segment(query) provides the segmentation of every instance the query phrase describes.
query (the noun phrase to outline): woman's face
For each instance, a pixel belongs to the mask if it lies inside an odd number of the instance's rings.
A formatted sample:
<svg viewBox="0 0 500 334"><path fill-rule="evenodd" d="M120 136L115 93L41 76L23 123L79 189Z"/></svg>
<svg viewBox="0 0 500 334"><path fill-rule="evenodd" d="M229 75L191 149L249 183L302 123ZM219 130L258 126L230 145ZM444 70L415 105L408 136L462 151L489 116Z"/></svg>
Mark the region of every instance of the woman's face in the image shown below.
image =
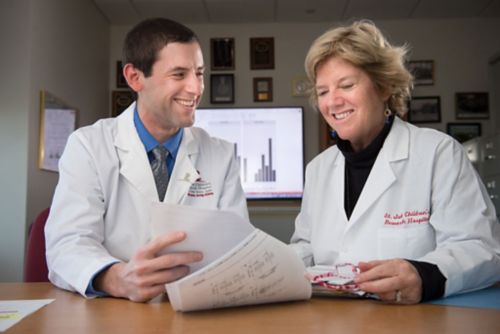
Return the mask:
<svg viewBox="0 0 500 334"><path fill-rule="evenodd" d="M368 74L361 69L338 57L332 57L317 67L315 90L316 88L318 106L321 113L326 121L337 133L339 137L350 142L354 151L359 151L367 147L383 129L385 119L384 112L386 98L376 88Z"/></svg>

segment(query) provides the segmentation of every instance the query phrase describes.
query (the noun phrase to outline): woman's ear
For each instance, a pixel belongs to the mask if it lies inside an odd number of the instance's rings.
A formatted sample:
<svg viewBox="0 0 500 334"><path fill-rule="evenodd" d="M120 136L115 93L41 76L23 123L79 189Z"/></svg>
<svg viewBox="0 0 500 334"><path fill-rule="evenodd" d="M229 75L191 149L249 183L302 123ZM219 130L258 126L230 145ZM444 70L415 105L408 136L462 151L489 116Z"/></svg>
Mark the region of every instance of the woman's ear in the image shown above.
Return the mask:
<svg viewBox="0 0 500 334"><path fill-rule="evenodd" d="M393 93L389 90L391 89L385 89L381 91L381 96L382 100L386 103L388 103L390 98L391 98L392 94Z"/></svg>
<svg viewBox="0 0 500 334"><path fill-rule="evenodd" d="M127 63L123 68L123 74L130 88L137 93L138 92L142 90L143 86L143 78L144 76L142 72L138 69L134 67L131 63Z"/></svg>

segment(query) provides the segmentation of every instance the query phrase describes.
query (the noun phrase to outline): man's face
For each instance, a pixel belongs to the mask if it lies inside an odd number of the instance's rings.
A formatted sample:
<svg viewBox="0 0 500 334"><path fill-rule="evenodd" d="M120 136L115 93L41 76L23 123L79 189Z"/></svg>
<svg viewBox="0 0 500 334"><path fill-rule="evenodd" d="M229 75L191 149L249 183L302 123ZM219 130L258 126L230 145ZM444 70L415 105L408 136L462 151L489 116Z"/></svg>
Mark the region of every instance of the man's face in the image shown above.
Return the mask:
<svg viewBox="0 0 500 334"><path fill-rule="evenodd" d="M195 109L199 103L204 89L203 75L204 71L204 64L201 49L197 42L189 43L170 43L158 52L157 60L153 65L151 77L143 77L143 86L139 92L138 109L141 114L146 114L160 127L165 130L182 128L191 126L194 122Z"/></svg>

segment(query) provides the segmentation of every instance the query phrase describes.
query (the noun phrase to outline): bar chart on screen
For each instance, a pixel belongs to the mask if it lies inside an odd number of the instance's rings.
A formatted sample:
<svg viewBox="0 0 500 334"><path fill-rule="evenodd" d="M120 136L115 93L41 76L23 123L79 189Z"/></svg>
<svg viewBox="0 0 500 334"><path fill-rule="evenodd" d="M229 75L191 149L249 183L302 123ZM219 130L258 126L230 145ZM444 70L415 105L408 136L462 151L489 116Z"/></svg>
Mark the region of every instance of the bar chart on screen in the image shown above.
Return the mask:
<svg viewBox="0 0 500 334"><path fill-rule="evenodd" d="M195 126L203 128L212 136L222 138L234 144L234 155L239 164L242 185L248 199L280 199L301 198L303 189L303 111L301 107L275 107L271 108L202 108L197 110Z"/></svg>

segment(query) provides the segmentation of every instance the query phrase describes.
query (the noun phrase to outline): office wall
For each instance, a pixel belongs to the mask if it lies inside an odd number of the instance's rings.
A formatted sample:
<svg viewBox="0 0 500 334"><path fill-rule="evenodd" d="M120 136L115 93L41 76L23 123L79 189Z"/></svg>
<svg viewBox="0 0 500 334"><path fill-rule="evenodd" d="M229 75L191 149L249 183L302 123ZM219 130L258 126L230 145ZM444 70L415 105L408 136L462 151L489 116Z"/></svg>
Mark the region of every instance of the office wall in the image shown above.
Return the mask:
<svg viewBox="0 0 500 334"><path fill-rule="evenodd" d="M29 94L29 75L30 29L26 22L30 20L31 1L23 0L5 0L0 2L0 44L2 48L0 55L0 72L2 76L0 83L0 210L0 281L17 280L20 276L20 266L23 261L26 212L27 171L28 123L30 101L26 98Z"/></svg>
<svg viewBox="0 0 500 334"><path fill-rule="evenodd" d="M108 98L109 24L90 0L42 0L1 1L0 20L6 27L0 31L1 49L10 51L0 53L0 64L4 78L0 92L0 142L1 166L0 207L2 213L0 239L0 281L18 281L22 279L25 239L28 225L43 208L49 206L58 177L57 173L38 170L39 131L39 92L44 88L78 110L78 126L89 124L107 115Z"/></svg>
<svg viewBox="0 0 500 334"><path fill-rule="evenodd" d="M310 108L305 97L291 97L291 82L293 78L304 76L303 61L312 40L335 23L324 22L309 24L194 24L188 25L199 34L207 66L206 91L201 106L209 106L209 63L210 37L235 37L236 68L225 73L235 73L235 106L300 105L305 107L305 157L307 162L319 153L319 115ZM435 86L417 86L414 91L414 96L437 95L441 97L442 122L438 124L424 124L446 132L446 123L455 121L454 92L490 91L490 74L488 70L488 59L500 51L500 40L497 35L500 30L500 19L442 19L438 20L389 20L376 22L394 44L410 43L412 50L411 60L435 60ZM250 209L251 218L255 225L269 231L283 240L287 240L293 230L293 222L298 208L288 206L257 204L252 203ZM275 70L250 70L249 49L249 37L275 37ZM111 31L110 87L115 90L115 61L120 59L121 44L129 26L112 26ZM272 103L253 103L252 78L261 77L273 77L273 91L274 99ZM491 109L491 119L482 121L483 133L488 134L499 130L495 125L496 111Z"/></svg>
<svg viewBox="0 0 500 334"><path fill-rule="evenodd" d="M33 220L39 212L50 205L52 194L58 178L57 173L40 170L38 166L39 134L39 90L47 90L74 108L78 109L77 128L93 123L100 118L107 117L108 92L109 24L90 0L45 0L33 2L34 16L32 22L31 82L30 95L32 106L30 110L29 125L28 182L27 201L27 216L28 222Z"/></svg>
<svg viewBox="0 0 500 334"><path fill-rule="evenodd" d="M491 78L490 82L492 98L491 104L492 106L492 110L496 110L499 115L500 113L500 52L491 59L489 69L489 73ZM496 116L496 125L495 123L496 129L500 129L500 116Z"/></svg>

